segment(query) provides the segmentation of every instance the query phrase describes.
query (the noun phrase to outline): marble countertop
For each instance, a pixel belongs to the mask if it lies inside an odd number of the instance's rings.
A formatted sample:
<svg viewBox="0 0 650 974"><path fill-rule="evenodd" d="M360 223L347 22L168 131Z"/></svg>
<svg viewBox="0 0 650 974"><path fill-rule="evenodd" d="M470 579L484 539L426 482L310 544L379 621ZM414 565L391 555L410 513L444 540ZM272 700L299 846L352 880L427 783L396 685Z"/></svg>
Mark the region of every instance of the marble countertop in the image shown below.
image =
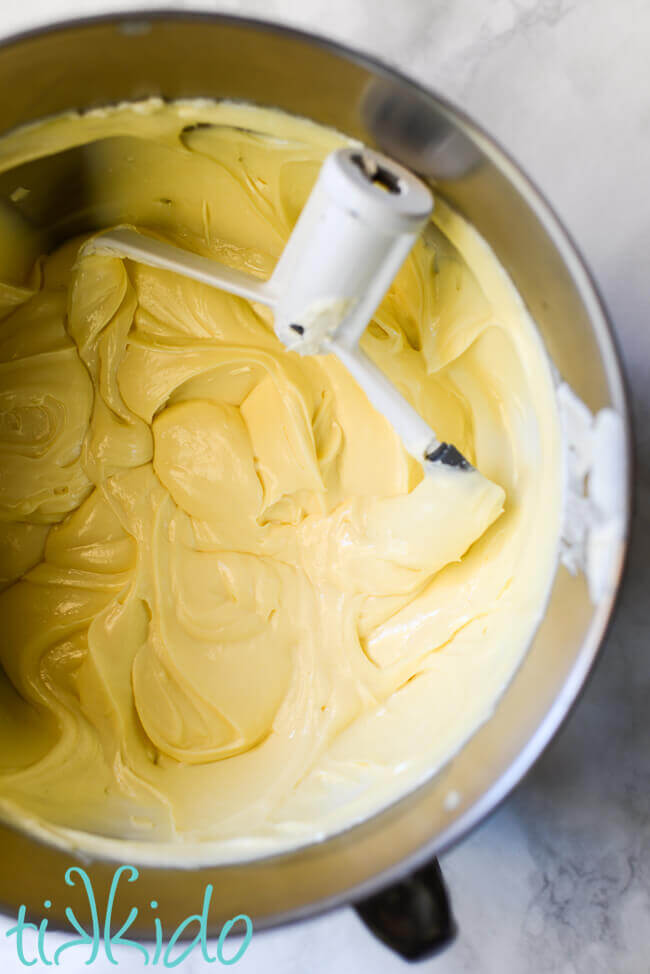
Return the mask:
<svg viewBox="0 0 650 974"><path fill-rule="evenodd" d="M650 968L650 562L646 554L650 543L650 191L650 4L645 0L384 0L195 0L190 4L80 0L21 0L20 4L3 4L0 35L52 20L109 10L169 6L214 9L274 19L328 35L386 60L455 101L502 142L539 185L564 220L594 272L616 325L630 381L637 428L637 511L632 548L620 604L600 662L586 692L561 733L516 792L496 814L441 862L461 932L451 949L416 968L442 974L648 974ZM298 926L255 935L244 959L233 968L245 974L345 974L363 971L386 974L408 969L404 963L371 938L351 909L344 909ZM12 947L1 937L0 962L3 970L23 970ZM180 969L189 973L210 969L194 954ZM89 970L70 955L62 970ZM98 960L92 971L114 970Z"/></svg>

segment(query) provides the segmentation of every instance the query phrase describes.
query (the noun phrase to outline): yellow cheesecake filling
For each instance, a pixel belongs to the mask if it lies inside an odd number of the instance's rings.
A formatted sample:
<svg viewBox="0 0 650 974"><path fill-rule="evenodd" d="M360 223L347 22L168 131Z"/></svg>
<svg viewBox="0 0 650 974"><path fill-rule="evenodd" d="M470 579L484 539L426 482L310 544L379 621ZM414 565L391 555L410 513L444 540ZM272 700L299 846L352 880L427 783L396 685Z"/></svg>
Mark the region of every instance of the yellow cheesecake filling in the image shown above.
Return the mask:
<svg viewBox="0 0 650 974"><path fill-rule="evenodd" d="M110 851L129 839L135 848L201 845L206 856L253 855L302 843L376 811L444 763L488 715L520 660L541 617L555 565L560 513L560 441L551 370L535 327L494 254L468 223L437 198L433 221L410 255L361 341L365 350L445 441L453 442L477 469L469 472L441 465L424 475L339 361L331 356L300 357L278 342L268 309L176 275L113 257L78 255L87 233L78 233L43 257L37 232L11 210L0 212L0 789L3 814L90 849ZM270 275L327 153L347 140L331 130L269 110L224 103L151 101L45 121L0 139L0 170L79 144L91 145L86 214L96 227L127 222L263 278Z"/></svg>

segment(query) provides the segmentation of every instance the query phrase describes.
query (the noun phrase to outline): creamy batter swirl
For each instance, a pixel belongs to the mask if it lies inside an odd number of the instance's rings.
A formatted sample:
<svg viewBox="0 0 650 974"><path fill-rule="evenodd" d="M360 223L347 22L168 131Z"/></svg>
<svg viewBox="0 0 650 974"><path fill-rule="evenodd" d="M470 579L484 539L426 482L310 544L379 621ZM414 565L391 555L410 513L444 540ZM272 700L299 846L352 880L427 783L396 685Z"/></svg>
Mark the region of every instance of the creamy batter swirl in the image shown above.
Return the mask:
<svg viewBox="0 0 650 974"><path fill-rule="evenodd" d="M362 340L364 348L444 440L453 442L477 467L476 473L443 467L424 478L391 429L334 357L300 358L277 341L267 309L180 277L110 256L79 257L82 235L32 263L37 242L9 214L0 221L0 616L0 796L5 814L26 817L93 849L109 838L146 843L210 843L211 855L249 854L302 842L376 809L444 761L488 714L536 628L554 566L559 506L558 434L552 383L542 345L510 282L483 241L439 199L434 222L413 251ZM92 201L98 224L129 222L262 277L269 276L328 151L345 141L334 132L273 112L226 104L149 102L80 116L65 116L1 139L0 168L81 142L97 142L104 164L96 170Z"/></svg>

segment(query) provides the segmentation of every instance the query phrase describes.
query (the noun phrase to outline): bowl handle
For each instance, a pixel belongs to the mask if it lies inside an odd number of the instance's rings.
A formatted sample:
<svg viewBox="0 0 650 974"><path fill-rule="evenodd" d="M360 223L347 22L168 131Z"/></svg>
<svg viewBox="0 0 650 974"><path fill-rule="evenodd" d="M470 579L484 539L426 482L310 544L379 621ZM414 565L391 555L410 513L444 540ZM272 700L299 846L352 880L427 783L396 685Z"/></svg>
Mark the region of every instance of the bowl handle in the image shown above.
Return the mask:
<svg viewBox="0 0 650 974"><path fill-rule="evenodd" d="M433 955L451 944L456 936L456 925L452 915L450 903L438 860L434 859L401 881L355 904L355 909L363 922L377 938L408 961L419 960Z"/></svg>

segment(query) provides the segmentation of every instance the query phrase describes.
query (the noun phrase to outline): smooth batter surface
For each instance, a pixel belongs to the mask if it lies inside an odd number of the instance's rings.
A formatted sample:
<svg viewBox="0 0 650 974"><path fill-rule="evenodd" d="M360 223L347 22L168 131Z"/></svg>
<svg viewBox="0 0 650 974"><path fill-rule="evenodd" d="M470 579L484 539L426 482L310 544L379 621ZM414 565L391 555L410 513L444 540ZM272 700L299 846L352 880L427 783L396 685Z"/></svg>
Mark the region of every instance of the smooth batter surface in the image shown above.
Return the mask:
<svg viewBox="0 0 650 974"><path fill-rule="evenodd" d="M302 359L279 345L267 309L179 277L107 256L77 257L83 235L34 263L39 241L14 213L3 214L0 223L0 609L0 798L6 815L30 816L60 836L77 829L76 843L120 855L110 838L180 846L210 842L206 858L252 855L303 842L377 809L447 759L490 712L538 623L555 563L560 497L559 441L551 375L540 341L507 277L477 234L438 199L433 223L413 252L363 339L363 346L437 431L475 463L481 475L443 467L427 479L337 360L329 357ZM264 277L270 274L327 152L344 141L336 133L276 113L228 104L148 104L62 118L17 132L0 140L0 169L71 145L101 139L89 188L94 218L103 225L128 221Z"/></svg>

